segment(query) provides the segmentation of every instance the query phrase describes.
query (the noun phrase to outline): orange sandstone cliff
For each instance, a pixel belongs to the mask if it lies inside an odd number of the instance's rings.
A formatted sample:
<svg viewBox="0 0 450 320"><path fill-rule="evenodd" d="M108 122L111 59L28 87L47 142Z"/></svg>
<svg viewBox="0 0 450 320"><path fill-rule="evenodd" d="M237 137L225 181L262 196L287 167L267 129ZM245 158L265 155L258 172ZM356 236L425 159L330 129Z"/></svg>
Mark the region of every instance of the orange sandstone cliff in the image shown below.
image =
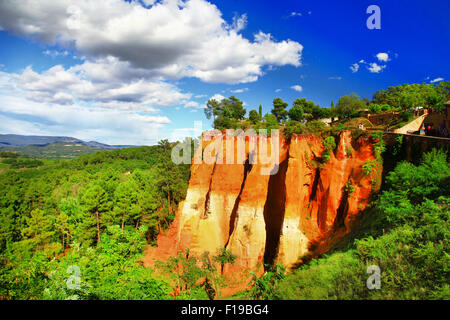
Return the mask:
<svg viewBox="0 0 450 320"><path fill-rule="evenodd" d="M192 164L190 180L186 198L179 206L174 222L168 231L159 235L156 248L149 248L144 264L149 266L157 259L164 260L168 257L188 248L194 253L200 254L206 251L216 253L219 248L225 247L238 257L233 265L225 265L225 274L240 270L261 271L264 264L280 263L289 267L305 255L325 252L332 243L331 239L337 239L351 231L352 222L369 202L371 194L379 188L381 168L368 175L362 167L365 162L375 160L373 145L368 138L361 137L356 141L352 140L351 132L344 131L339 134L336 149L325 164L320 161L325 148L320 137L312 136L294 136L288 141L282 137L274 136L268 139L278 139L279 151L279 164L255 162L248 161L252 155L261 160L261 149L251 149L251 140L244 138L244 161L237 163L237 140L227 145L226 139L208 142L197 150L196 157L207 151L205 147L209 144L209 152L216 156L211 163ZM224 155L227 146L233 148L234 164L226 164L225 160L218 161L217 155L221 149ZM272 175L262 174L262 170L273 171ZM256 146L262 137L258 136Z"/></svg>

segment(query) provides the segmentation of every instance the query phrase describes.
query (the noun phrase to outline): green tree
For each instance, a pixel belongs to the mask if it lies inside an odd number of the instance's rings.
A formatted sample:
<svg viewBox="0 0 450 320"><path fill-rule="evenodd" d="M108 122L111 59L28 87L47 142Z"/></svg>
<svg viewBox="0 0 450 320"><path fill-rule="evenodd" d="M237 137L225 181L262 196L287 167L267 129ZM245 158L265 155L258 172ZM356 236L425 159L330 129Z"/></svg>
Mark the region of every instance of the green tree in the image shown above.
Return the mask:
<svg viewBox="0 0 450 320"><path fill-rule="evenodd" d="M426 102L428 106L434 109L441 110L443 109L445 101L445 97L442 93L441 95L436 89L436 92L431 93L426 99Z"/></svg>
<svg viewBox="0 0 450 320"><path fill-rule="evenodd" d="M221 272L223 275L224 267L227 263L232 264L233 264L237 256L233 254L230 250L228 250L225 248L220 248L217 253L216 256L213 257L213 260L217 262L221 265Z"/></svg>
<svg viewBox="0 0 450 320"><path fill-rule="evenodd" d="M288 103L284 101L279 97L273 100L273 108L271 111L271 112L276 118L278 122L279 122L286 119L288 115L288 110L287 112L286 108L288 105Z"/></svg>
<svg viewBox="0 0 450 320"><path fill-rule="evenodd" d="M217 129L231 128L238 120L242 120L246 114L246 110L243 106L243 102L234 96L223 99L219 102L213 99L209 100L204 111L207 118L214 117L214 128Z"/></svg>
<svg viewBox="0 0 450 320"><path fill-rule="evenodd" d="M37 250L43 249L43 247L49 243L51 239L55 232L51 228L52 225L50 220L45 214L43 210L39 209L35 209L30 213L30 217L26 221L27 226L22 230L23 236L28 239L29 242L32 243L33 247Z"/></svg>
<svg viewBox="0 0 450 320"><path fill-rule="evenodd" d="M249 115L249 120L254 124L258 123L261 119L259 113L255 110L250 110Z"/></svg>
<svg viewBox="0 0 450 320"><path fill-rule="evenodd" d="M294 103L294 104L288 113L290 119L296 121L300 121L304 119L304 114L302 106Z"/></svg>
<svg viewBox="0 0 450 320"><path fill-rule="evenodd" d="M114 218L113 223L117 221L118 223L120 220L121 228L123 231L125 223L133 223L135 226L139 219L141 211L141 208L139 207L138 198L137 186L132 179L128 180L128 181L120 183L115 191L114 196L114 211L113 209ZM118 219L119 221L115 220Z"/></svg>
<svg viewBox="0 0 450 320"><path fill-rule="evenodd" d="M94 186L89 187L82 192L80 202L84 207L89 217L84 217L87 223L87 232L91 231L92 227L92 216L95 215L95 223L97 234L97 243L101 242L100 241L101 227L101 217L105 212L109 212L111 208L111 202L109 198L104 189L97 184L92 185Z"/></svg>
<svg viewBox="0 0 450 320"><path fill-rule="evenodd" d="M337 115L343 118L349 118L355 116L359 110L363 109L366 105L364 101L360 99L358 95L354 93L352 93L349 95L343 96L339 98L339 100L338 104L336 108Z"/></svg>
<svg viewBox="0 0 450 320"><path fill-rule="evenodd" d="M270 267L268 271L267 271L259 278L252 272L252 280L250 284L250 289L248 290L248 294L250 299L258 300L263 300L274 299L277 291L279 282L285 278L285 269L281 264L274 266Z"/></svg>

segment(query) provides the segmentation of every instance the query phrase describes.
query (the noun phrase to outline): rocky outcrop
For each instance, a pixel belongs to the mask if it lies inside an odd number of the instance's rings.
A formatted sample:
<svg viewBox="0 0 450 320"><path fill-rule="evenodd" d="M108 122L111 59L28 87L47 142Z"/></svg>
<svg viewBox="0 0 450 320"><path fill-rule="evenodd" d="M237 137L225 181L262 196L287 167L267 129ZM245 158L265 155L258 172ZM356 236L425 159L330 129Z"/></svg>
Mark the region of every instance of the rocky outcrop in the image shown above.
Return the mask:
<svg viewBox="0 0 450 320"><path fill-rule="evenodd" d="M381 171L380 167L368 174L363 168L364 163L376 163L372 144L368 138L361 138L354 142L349 131L339 133L336 150L330 152L329 160L324 163L322 157L324 150L322 139L315 136L294 136L288 141L281 137L274 136L269 139L278 139L279 163L260 163L263 156L261 148L252 148L252 139L243 138L244 154L241 163L236 163L238 147L237 139L227 146L233 148L234 164L227 164L219 160L219 149L225 154L226 140L212 140L197 150L197 157L208 148L214 155L212 163L193 164L186 199L180 205L174 222L169 230L158 237L158 248L149 250L146 261L147 266L155 259L164 259L190 247L191 252L200 254L206 251L214 253L220 248L226 247L239 257L233 265L227 265L224 271L229 273L239 269L260 270L264 264L283 263L286 267L295 263L304 255L325 252L331 243L328 239L336 239L351 231L352 222L366 206L372 193L378 189ZM264 138L257 136L256 145ZM273 174L262 174L264 170ZM251 161L255 155L257 161Z"/></svg>

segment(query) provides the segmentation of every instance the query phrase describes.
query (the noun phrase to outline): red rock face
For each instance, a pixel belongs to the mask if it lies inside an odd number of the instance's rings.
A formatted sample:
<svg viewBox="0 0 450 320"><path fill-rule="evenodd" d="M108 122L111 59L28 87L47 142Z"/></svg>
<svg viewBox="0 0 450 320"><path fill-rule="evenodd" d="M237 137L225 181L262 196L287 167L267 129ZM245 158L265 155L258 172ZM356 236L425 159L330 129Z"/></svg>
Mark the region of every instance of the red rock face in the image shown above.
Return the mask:
<svg viewBox="0 0 450 320"><path fill-rule="evenodd" d="M258 160L253 164L249 163L249 140L245 140L245 163L229 164L217 162L192 165L189 186L185 201L180 203L174 223L168 231L158 236L158 248L149 248L144 264L150 266L155 259L164 259L190 247L191 252L200 254L206 251L213 253L224 246L238 256L234 264L225 266L225 274L245 269L262 272L262 264L283 263L286 267L296 263L303 255L325 252L333 242L349 232L353 221L369 202L371 194L379 188L381 167L367 176L362 167L365 162L375 160L373 145L366 139L352 140L350 132L342 132L335 152L326 163L321 163L321 156L324 150L322 139L312 136L293 136L289 142L280 137L271 137L278 140L279 166L275 169L273 163L262 164ZM225 152L226 141L213 141L202 146L209 146ZM235 142L231 145L236 158L239 143ZM261 174L262 170L272 170L277 173L272 175ZM254 154L259 159L262 155L259 147Z"/></svg>

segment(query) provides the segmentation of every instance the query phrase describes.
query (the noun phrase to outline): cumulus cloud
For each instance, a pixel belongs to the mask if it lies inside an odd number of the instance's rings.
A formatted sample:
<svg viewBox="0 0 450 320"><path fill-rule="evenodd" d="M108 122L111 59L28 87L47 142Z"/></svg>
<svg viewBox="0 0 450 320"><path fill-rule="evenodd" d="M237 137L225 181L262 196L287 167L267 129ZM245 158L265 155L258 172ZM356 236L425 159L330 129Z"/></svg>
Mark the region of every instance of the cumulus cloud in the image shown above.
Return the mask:
<svg viewBox="0 0 450 320"><path fill-rule="evenodd" d="M231 92L236 93L241 93L246 92L250 89L246 88L243 88L239 89L231 90Z"/></svg>
<svg viewBox="0 0 450 320"><path fill-rule="evenodd" d="M351 65L350 68L352 72L352 73L356 73L359 69L359 64L357 63L355 63Z"/></svg>
<svg viewBox="0 0 450 320"><path fill-rule="evenodd" d="M445 79L441 77L437 77L439 78L436 78L432 80L430 80L430 83L434 83L439 82L444 80Z"/></svg>
<svg viewBox="0 0 450 320"><path fill-rule="evenodd" d="M342 80L342 77L338 76L332 76L327 78L330 80Z"/></svg>
<svg viewBox="0 0 450 320"><path fill-rule="evenodd" d="M362 59L358 61L360 62L355 63L350 66L352 73L354 73L358 72L361 65L365 65L367 69L368 70L372 73L379 73L384 69L386 68L386 65L381 65L376 62L367 62L363 59ZM389 55L386 53L378 53L376 56L379 61L385 62L389 61Z"/></svg>
<svg viewBox="0 0 450 320"><path fill-rule="evenodd" d="M276 89L275 92L277 92L277 93L282 91L282 89Z"/></svg>
<svg viewBox="0 0 450 320"><path fill-rule="evenodd" d="M199 103L195 101L191 101L187 102L184 106L186 108L200 109L204 109L205 107L205 106L203 103L202 105ZM192 111L190 112L196 112L194 111L190 110Z"/></svg>
<svg viewBox="0 0 450 320"><path fill-rule="evenodd" d="M235 15L233 18L232 30L238 32L244 29L247 25L247 16L248 15L244 14L240 16Z"/></svg>
<svg viewBox="0 0 450 320"><path fill-rule="evenodd" d="M216 6L204 0L169 0L152 3L151 7L147 8L137 1L100 0L96 1L82 0L75 2L68 0L55 1L51 0L26 0L18 2L10 0L0 1L0 27L20 35L36 39L49 44L57 44L62 47L76 50L90 59L102 59L111 56L129 64L132 68L144 69L164 78L177 79L184 77L195 77L207 82L242 83L255 81L263 74L262 67L266 65L280 66L285 65L301 66L302 44L291 40L275 41L270 34L260 32L255 35L253 40L246 39L239 33L247 24L247 15L236 16L231 25L224 20L221 13Z"/></svg>
<svg viewBox="0 0 450 320"><path fill-rule="evenodd" d="M300 92L303 90L302 86L298 85L294 85L290 87L294 90Z"/></svg>
<svg viewBox="0 0 450 320"><path fill-rule="evenodd" d="M389 57L388 53L378 53L376 56L378 60L382 62L386 62L389 61Z"/></svg>
<svg viewBox="0 0 450 320"><path fill-rule="evenodd" d="M23 90L17 84L18 80L7 73L0 71L0 94L2 98L2 106L0 114L0 132L7 133L45 135L67 135L68 131L72 136L82 139L99 141L112 144L154 144L160 139L159 131L164 125L172 123L166 116L130 112L124 110L99 107L88 103L78 102L62 107L56 107L50 102L29 100L24 97Z"/></svg>
<svg viewBox="0 0 450 320"><path fill-rule="evenodd" d="M224 99L226 98L222 95L220 94L216 94L214 95L208 99L211 100L215 100L219 102Z"/></svg>
<svg viewBox="0 0 450 320"><path fill-rule="evenodd" d="M62 51L62 52L55 50L48 50L48 49L42 52L45 55L52 56L50 57L54 58L58 56L66 56L70 53L66 50Z"/></svg>
<svg viewBox="0 0 450 320"><path fill-rule="evenodd" d="M191 93L182 93L173 85L163 81L143 78L142 72L124 67L116 58L110 58L105 61L87 62L66 69L59 64L41 73L34 72L31 67L27 67L22 73L14 75L18 82L18 86L25 91L26 97L31 100L65 105L72 104L77 100L87 101L94 101L98 106L119 108L129 110L149 112L155 111L155 106L163 107L182 103L191 97Z"/></svg>
<svg viewBox="0 0 450 320"><path fill-rule="evenodd" d="M367 67L368 70L372 73L380 73L385 67L386 69L386 65L378 65L378 64L374 62L375 63L369 63Z"/></svg>

